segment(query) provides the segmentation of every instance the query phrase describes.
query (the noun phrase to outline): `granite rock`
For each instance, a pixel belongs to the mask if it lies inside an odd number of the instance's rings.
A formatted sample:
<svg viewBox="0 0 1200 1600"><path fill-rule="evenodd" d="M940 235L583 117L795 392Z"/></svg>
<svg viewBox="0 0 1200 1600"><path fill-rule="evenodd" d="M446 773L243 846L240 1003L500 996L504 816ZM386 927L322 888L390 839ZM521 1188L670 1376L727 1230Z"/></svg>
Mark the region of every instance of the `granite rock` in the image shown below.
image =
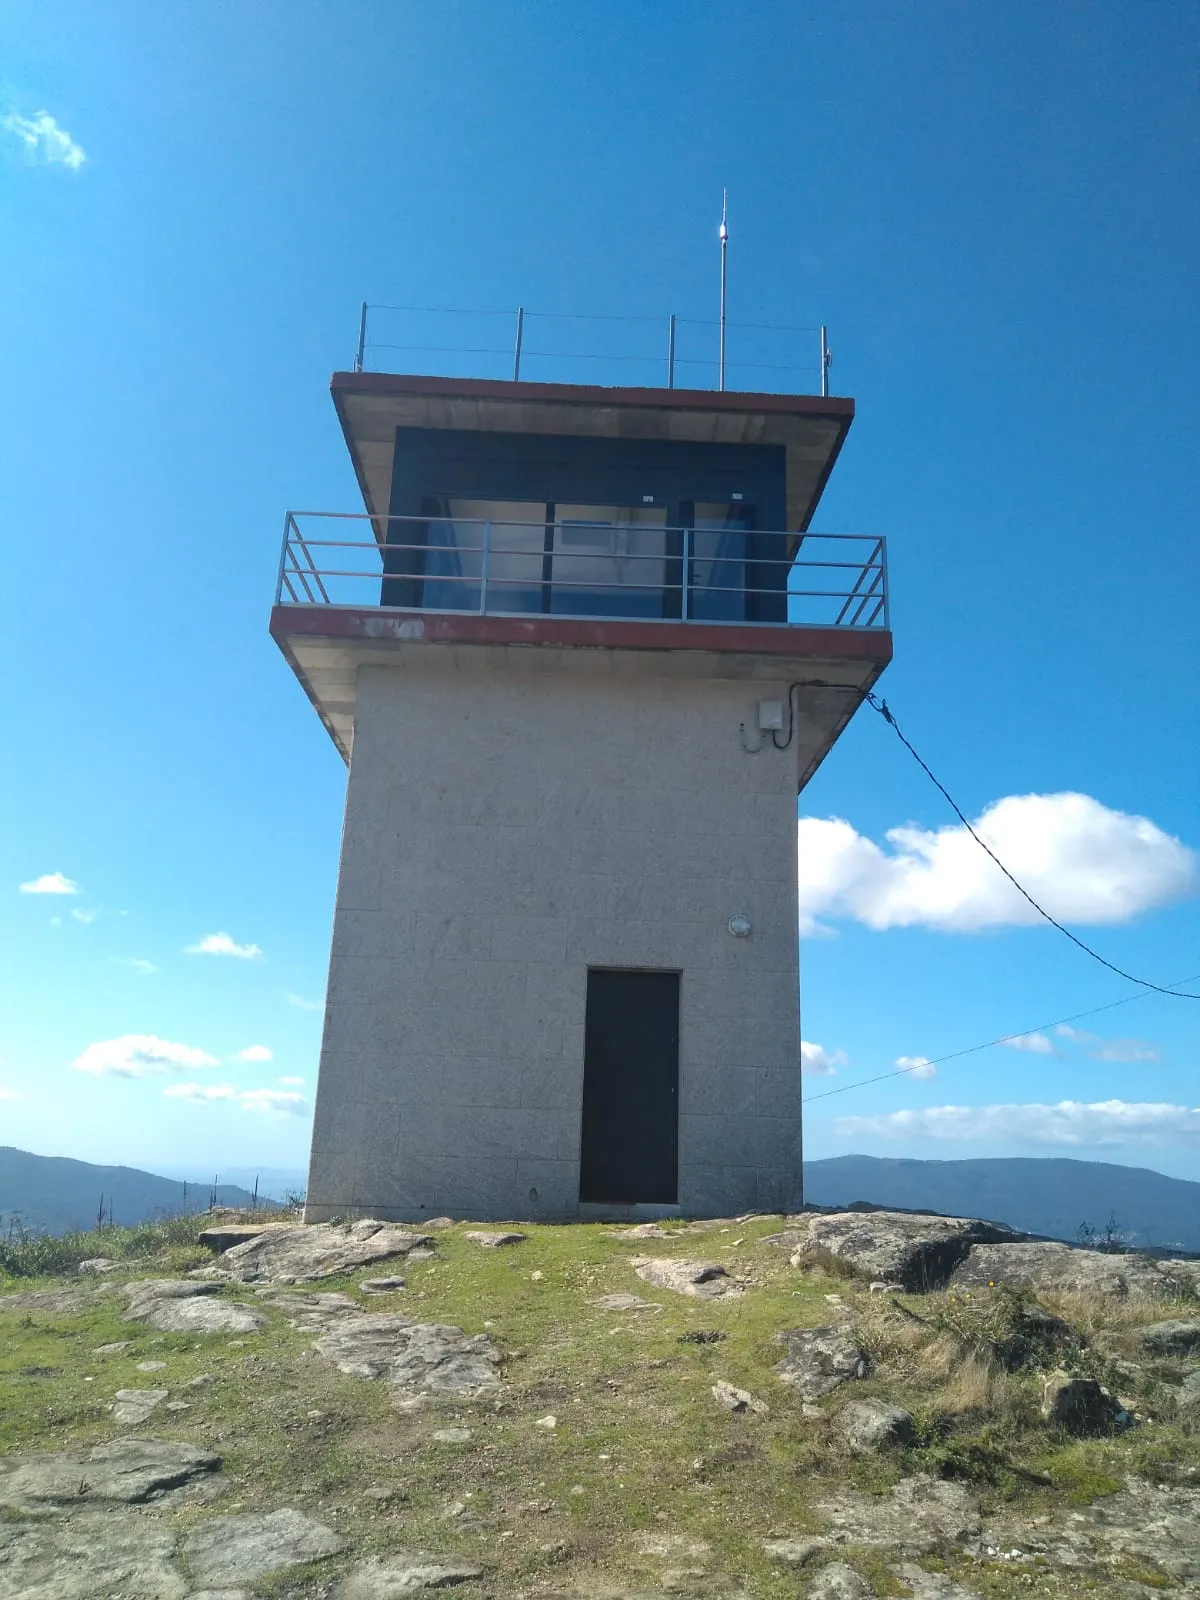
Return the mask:
<svg viewBox="0 0 1200 1600"><path fill-rule="evenodd" d="M444 1559L421 1554L393 1554L361 1563L333 1589L333 1600L396 1600L400 1596L423 1590L449 1588L483 1578L483 1568L468 1562Z"/></svg>
<svg viewBox="0 0 1200 1600"><path fill-rule="evenodd" d="M151 1438L126 1438L83 1450L36 1456L15 1455L0 1459L0 1507L27 1515L54 1515L88 1508L143 1503L215 1473L221 1464L219 1456L191 1445Z"/></svg>
<svg viewBox="0 0 1200 1600"><path fill-rule="evenodd" d="M485 1335L468 1336L458 1327L416 1323L403 1316L366 1315L337 1321L314 1348L347 1375L382 1381L394 1386L471 1397L499 1388L499 1354Z"/></svg>
<svg viewBox="0 0 1200 1600"><path fill-rule="evenodd" d="M872 1369L869 1356L846 1327L828 1325L810 1329L786 1330L776 1336L787 1348L787 1353L774 1369L782 1380L798 1390L803 1400L814 1401L832 1392L847 1382L866 1378Z"/></svg>
<svg viewBox="0 0 1200 1600"><path fill-rule="evenodd" d="M291 1507L268 1513L247 1513L207 1519L191 1527L183 1546L183 1556L198 1584L216 1587L253 1582L295 1566L321 1560L342 1552L345 1543L335 1532Z"/></svg>
<svg viewBox="0 0 1200 1600"><path fill-rule="evenodd" d="M801 1266L830 1255L845 1263L866 1280L896 1284L913 1293L942 1287L976 1245L1023 1240L1025 1236L1004 1226L978 1220L884 1211L836 1213L812 1216L792 1255L792 1265Z"/></svg>
<svg viewBox="0 0 1200 1600"><path fill-rule="evenodd" d="M643 1280L655 1286L693 1297L711 1299L739 1295L744 1291L728 1275L724 1267L718 1263L667 1257L635 1257L632 1261L633 1268Z"/></svg>
<svg viewBox="0 0 1200 1600"><path fill-rule="evenodd" d="M286 1284L314 1281L349 1271L372 1262L408 1255L412 1250L433 1244L429 1236L371 1218L348 1224L334 1223L270 1227L257 1237L229 1249L221 1259L221 1270L239 1281L264 1281Z"/></svg>
<svg viewBox="0 0 1200 1600"><path fill-rule="evenodd" d="M912 1416L908 1411L879 1399L872 1398L850 1402L842 1412L838 1420L839 1427L853 1451L864 1452L907 1446L915 1438L915 1424Z"/></svg>
<svg viewBox="0 0 1200 1600"><path fill-rule="evenodd" d="M1171 1293L1171 1282L1156 1263L1144 1257L1087 1250L1056 1242L1026 1242L1020 1243L976 1245L951 1275L952 1288L975 1288L993 1285L1056 1292L1077 1292L1115 1297L1138 1296L1163 1296Z"/></svg>
<svg viewBox="0 0 1200 1600"><path fill-rule="evenodd" d="M1200 1321L1190 1320L1168 1320L1145 1327L1140 1331L1140 1341L1144 1349L1150 1354L1167 1357L1185 1357L1200 1350Z"/></svg>

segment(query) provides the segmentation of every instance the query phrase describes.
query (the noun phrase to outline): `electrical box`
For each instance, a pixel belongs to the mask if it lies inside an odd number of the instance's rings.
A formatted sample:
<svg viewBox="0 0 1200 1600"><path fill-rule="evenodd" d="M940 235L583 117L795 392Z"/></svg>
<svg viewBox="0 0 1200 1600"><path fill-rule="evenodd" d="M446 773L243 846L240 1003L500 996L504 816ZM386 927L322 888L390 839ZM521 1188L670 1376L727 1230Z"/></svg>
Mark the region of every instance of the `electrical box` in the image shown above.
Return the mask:
<svg viewBox="0 0 1200 1600"><path fill-rule="evenodd" d="M759 700L758 705L758 727L760 731L782 731L784 724L784 702L776 700Z"/></svg>

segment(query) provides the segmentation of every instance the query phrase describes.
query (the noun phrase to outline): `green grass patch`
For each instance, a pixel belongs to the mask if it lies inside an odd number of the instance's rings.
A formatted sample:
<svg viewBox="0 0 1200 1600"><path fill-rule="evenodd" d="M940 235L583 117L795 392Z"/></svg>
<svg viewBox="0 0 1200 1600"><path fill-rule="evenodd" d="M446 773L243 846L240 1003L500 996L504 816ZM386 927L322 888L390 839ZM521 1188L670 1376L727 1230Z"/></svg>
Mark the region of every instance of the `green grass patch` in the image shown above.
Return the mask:
<svg viewBox="0 0 1200 1600"><path fill-rule="evenodd" d="M1120 1488L1128 1472L1184 1483L1199 1462L1196 1439L1174 1422L1153 1423L1109 1439L1073 1443L1049 1432L1037 1416L1040 1376L1029 1349L1004 1377L1003 1410L992 1417L947 1403L946 1339L999 1351L1022 1330L1028 1302L985 1294L958 1307L943 1296L873 1297L850 1277L789 1267L786 1250L763 1242L781 1223L770 1218L626 1242L612 1226L523 1226L525 1243L490 1251L464 1240L467 1223L438 1232L433 1257L395 1264L407 1287L393 1296L364 1299L363 1308L488 1334L503 1355L503 1387L494 1397L404 1409L384 1386L343 1375L312 1350L316 1334L291 1326L288 1313L266 1306L270 1323L260 1335L173 1335L122 1320L122 1285L134 1278L181 1275L209 1256L194 1241L202 1218L77 1237L72 1260L107 1254L121 1265L106 1277L52 1274L32 1244L0 1308L0 1453L82 1447L119 1435L109 1408L117 1388L165 1387L187 1410L158 1412L137 1431L192 1442L222 1454L227 1492L215 1505L186 1504L168 1513L181 1525L218 1511L295 1506L341 1532L356 1558L417 1547L480 1562L492 1589L598 1586L661 1588L664 1569L694 1562L640 1555L635 1534L677 1535L711 1547L696 1564L767 1600L793 1598L810 1578L766 1556L762 1540L821 1533L820 1504L853 1489L881 1496L914 1470L965 1483L989 1505L1026 1506L1031 1516L1061 1514ZM823 1401L823 1416L804 1415L800 1396L777 1376L781 1330L833 1321L832 1294L860 1315L878 1365L871 1378ZM909 1407L919 1426L911 1450L851 1455L836 1421L845 1400L871 1394ZM719 1260L747 1292L715 1300L692 1299L645 1285L629 1263L636 1254ZM837 1550L884 1595L903 1595L890 1552L847 1547ZM949 1573L987 1599L1027 1593L1017 1569L954 1568ZM766 1401L767 1415L733 1415L710 1394L722 1378ZM614 1291L634 1291L658 1310L613 1313L593 1303ZM390 1264L307 1287L359 1295L358 1283ZM435 1441L435 1430L469 1428L467 1444ZM350 1557L314 1568L323 1583L346 1566ZM262 1305L251 1287L229 1287L226 1294ZM1072 1578L1071 1595L1088 1593L1089 1575ZM139 1373L143 1361L164 1361L162 1371ZM1043 1595L1067 1594L1048 1578ZM305 1592L294 1574L285 1592Z"/></svg>

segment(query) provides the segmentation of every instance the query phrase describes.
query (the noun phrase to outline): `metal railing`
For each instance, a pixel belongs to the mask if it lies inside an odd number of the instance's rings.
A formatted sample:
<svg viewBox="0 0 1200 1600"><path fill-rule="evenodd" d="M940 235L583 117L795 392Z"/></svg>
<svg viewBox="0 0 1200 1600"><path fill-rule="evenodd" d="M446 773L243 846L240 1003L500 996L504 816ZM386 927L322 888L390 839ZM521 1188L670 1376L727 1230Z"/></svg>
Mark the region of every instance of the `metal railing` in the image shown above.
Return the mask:
<svg viewBox="0 0 1200 1600"><path fill-rule="evenodd" d="M867 535L785 533L736 527L666 527L654 521L546 520L519 522L495 520L290 511L286 514L275 604L508 616L553 615L597 620L634 619L872 629L890 628L885 540ZM360 530L338 524L361 524L362 539L335 536Z"/></svg>
<svg viewBox="0 0 1200 1600"><path fill-rule="evenodd" d="M353 370L394 370L397 358L406 364L419 355L421 370L433 375L599 382L629 385L725 389L726 362L721 320L668 314L661 317L545 312L523 307L507 312L480 309L362 302ZM730 322L725 325L733 341L728 366L736 387L765 392L828 394L832 359L826 326Z"/></svg>

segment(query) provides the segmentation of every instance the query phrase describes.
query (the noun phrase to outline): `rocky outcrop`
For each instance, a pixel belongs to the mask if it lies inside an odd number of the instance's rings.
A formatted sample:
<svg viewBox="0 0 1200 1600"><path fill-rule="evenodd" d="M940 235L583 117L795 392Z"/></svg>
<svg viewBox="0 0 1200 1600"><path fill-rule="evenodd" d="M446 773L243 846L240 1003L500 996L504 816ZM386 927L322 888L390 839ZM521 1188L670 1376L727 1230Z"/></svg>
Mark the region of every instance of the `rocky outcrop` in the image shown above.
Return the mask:
<svg viewBox="0 0 1200 1600"><path fill-rule="evenodd" d="M879 1211L823 1214L811 1217L804 1233L798 1233L791 1263L799 1266L833 1256L867 1279L896 1284L914 1293L942 1287L975 1245L1016 1242L1028 1237L998 1224L975 1220Z"/></svg>
<svg viewBox="0 0 1200 1600"><path fill-rule="evenodd" d="M955 1548L976 1554L980 1549L981 1521L977 1501L961 1484L920 1475L904 1479L885 1496L872 1496L845 1487L836 1499L819 1502L817 1506L837 1541L863 1546L881 1546L898 1555L919 1555Z"/></svg>
<svg viewBox="0 0 1200 1600"><path fill-rule="evenodd" d="M813 1329L786 1330L777 1335L778 1340L786 1345L788 1354L774 1367L781 1379L799 1391L803 1401L814 1401L832 1392L850 1380L867 1378L871 1369L870 1358L845 1326L824 1326Z"/></svg>
<svg viewBox="0 0 1200 1600"><path fill-rule="evenodd" d="M448 1588L481 1579L484 1575L481 1567L462 1561L447 1561L419 1554L395 1554L365 1562L354 1569L333 1591L333 1600L394 1600L417 1591Z"/></svg>
<svg viewBox="0 0 1200 1600"><path fill-rule="evenodd" d="M712 1299L741 1294L742 1288L729 1277L724 1266L718 1263L674 1258L634 1257L632 1264L639 1277L650 1284L692 1297Z"/></svg>
<svg viewBox="0 0 1200 1600"><path fill-rule="evenodd" d="M1130 1418L1121 1405L1095 1380L1069 1376L1060 1372L1051 1375L1045 1380L1041 1410L1043 1417L1054 1426L1060 1427L1073 1434L1083 1436L1111 1433L1116 1428L1129 1425Z"/></svg>
<svg viewBox="0 0 1200 1600"><path fill-rule="evenodd" d="M146 1421L159 1404L168 1399L169 1393L168 1389L137 1390L122 1389L115 1393L113 1409L113 1421L122 1426L137 1426Z"/></svg>
<svg viewBox="0 0 1200 1600"><path fill-rule="evenodd" d="M221 1259L220 1272L239 1281L287 1284L314 1281L344 1273L372 1262L408 1255L412 1250L433 1245L430 1236L377 1220L362 1220L354 1223L283 1226L272 1226L253 1239L230 1248Z"/></svg>
<svg viewBox="0 0 1200 1600"><path fill-rule="evenodd" d="M499 1388L499 1353L485 1335L468 1336L458 1327L415 1323L404 1317L380 1315L340 1319L314 1348L346 1375L385 1382L396 1387L422 1389L437 1394L471 1397Z"/></svg>
<svg viewBox="0 0 1200 1600"><path fill-rule="evenodd" d="M260 1237L272 1228L290 1226L285 1223L261 1223L253 1224L233 1222L217 1223L202 1230L197 1237L197 1243L218 1253L223 1253L236 1246Z"/></svg>
<svg viewBox="0 0 1200 1600"><path fill-rule="evenodd" d="M131 1285L127 1291L126 1320L140 1321L166 1332L197 1333L227 1332L241 1334L259 1331L266 1323L266 1317L254 1308L214 1298L221 1291L220 1283L190 1280L149 1280Z"/></svg>
<svg viewBox="0 0 1200 1600"><path fill-rule="evenodd" d="M1162 1576L1157 1586L1200 1584L1200 1488L1157 1485L1132 1477L1120 1493L1104 1496L1092 1505L1073 1509L1069 1515L1033 1520L1009 1512L989 1520L985 1533L987 1544L1000 1549L1017 1548L1030 1566L1046 1563L1059 1568L1084 1570L1131 1565Z"/></svg>
<svg viewBox="0 0 1200 1600"><path fill-rule="evenodd" d="M719 1380L712 1388L712 1394L719 1403L736 1414L767 1414L769 1410L767 1403L759 1399L748 1391L738 1388L724 1380Z"/></svg>
<svg viewBox="0 0 1200 1600"><path fill-rule="evenodd" d="M465 1240L485 1248L503 1248L524 1242L528 1236L522 1232L508 1231L468 1230L462 1236Z"/></svg>
<svg viewBox="0 0 1200 1600"><path fill-rule="evenodd" d="M185 1600L192 1590L173 1560L177 1538L171 1530L128 1511L84 1514L58 1523L0 1524L0 1600L98 1600L102 1597L118 1597L122 1600Z"/></svg>
<svg viewBox="0 0 1200 1600"><path fill-rule="evenodd" d="M221 1459L213 1453L185 1444L150 1438L131 1438L98 1445L88 1450L36 1456L12 1456L0 1460L0 1508L27 1515L49 1515L109 1506L144 1503L217 1472Z"/></svg>
<svg viewBox="0 0 1200 1600"><path fill-rule="evenodd" d="M838 1418L839 1429L852 1449L859 1452L877 1451L881 1449L906 1446L912 1443L915 1436L915 1423L911 1413L897 1406L873 1398L849 1402Z"/></svg>
<svg viewBox="0 0 1200 1600"><path fill-rule="evenodd" d="M980 1600L978 1593L955 1582L942 1573L929 1572L911 1563L903 1563L893 1570L906 1588L912 1592L912 1600Z"/></svg>
<svg viewBox="0 0 1200 1600"><path fill-rule="evenodd" d="M624 1292L616 1292L588 1302L595 1307L607 1311L622 1312L659 1311L663 1308L657 1303L650 1302L635 1294Z"/></svg>
<svg viewBox="0 0 1200 1600"><path fill-rule="evenodd" d="M807 1600L873 1600L874 1591L869 1583L857 1572L844 1562L835 1561L824 1567L811 1582L805 1592Z"/></svg>
<svg viewBox="0 0 1200 1600"><path fill-rule="evenodd" d="M1140 1331L1140 1342L1148 1354L1164 1357L1184 1357L1200 1351L1200 1321L1190 1320L1168 1320L1145 1327Z"/></svg>
<svg viewBox="0 0 1200 1600"><path fill-rule="evenodd" d="M330 1529L292 1508L284 1508L268 1513L249 1513L207 1519L195 1526L187 1536L181 1553L198 1586L214 1588L239 1586L266 1578L287 1568L325 1559L341 1552L345 1542Z"/></svg>
<svg viewBox="0 0 1200 1600"><path fill-rule="evenodd" d="M989 1221L882 1210L859 1210L789 1218L790 1226L772 1239L791 1248L792 1265L803 1266L838 1260L880 1289L890 1286L916 1293L945 1288L1013 1287L1017 1289L1165 1298L1200 1293L1200 1261L1153 1259L1132 1253L1110 1253L1037 1238Z"/></svg>
<svg viewBox="0 0 1200 1600"><path fill-rule="evenodd" d="M1016 1242L1005 1244L979 1244L972 1247L968 1256L953 1270L951 1286L976 1288L1001 1285L1022 1289L1098 1294L1111 1297L1140 1296L1163 1296L1172 1292L1172 1282L1156 1263L1144 1257L1080 1249L1061 1242Z"/></svg>

